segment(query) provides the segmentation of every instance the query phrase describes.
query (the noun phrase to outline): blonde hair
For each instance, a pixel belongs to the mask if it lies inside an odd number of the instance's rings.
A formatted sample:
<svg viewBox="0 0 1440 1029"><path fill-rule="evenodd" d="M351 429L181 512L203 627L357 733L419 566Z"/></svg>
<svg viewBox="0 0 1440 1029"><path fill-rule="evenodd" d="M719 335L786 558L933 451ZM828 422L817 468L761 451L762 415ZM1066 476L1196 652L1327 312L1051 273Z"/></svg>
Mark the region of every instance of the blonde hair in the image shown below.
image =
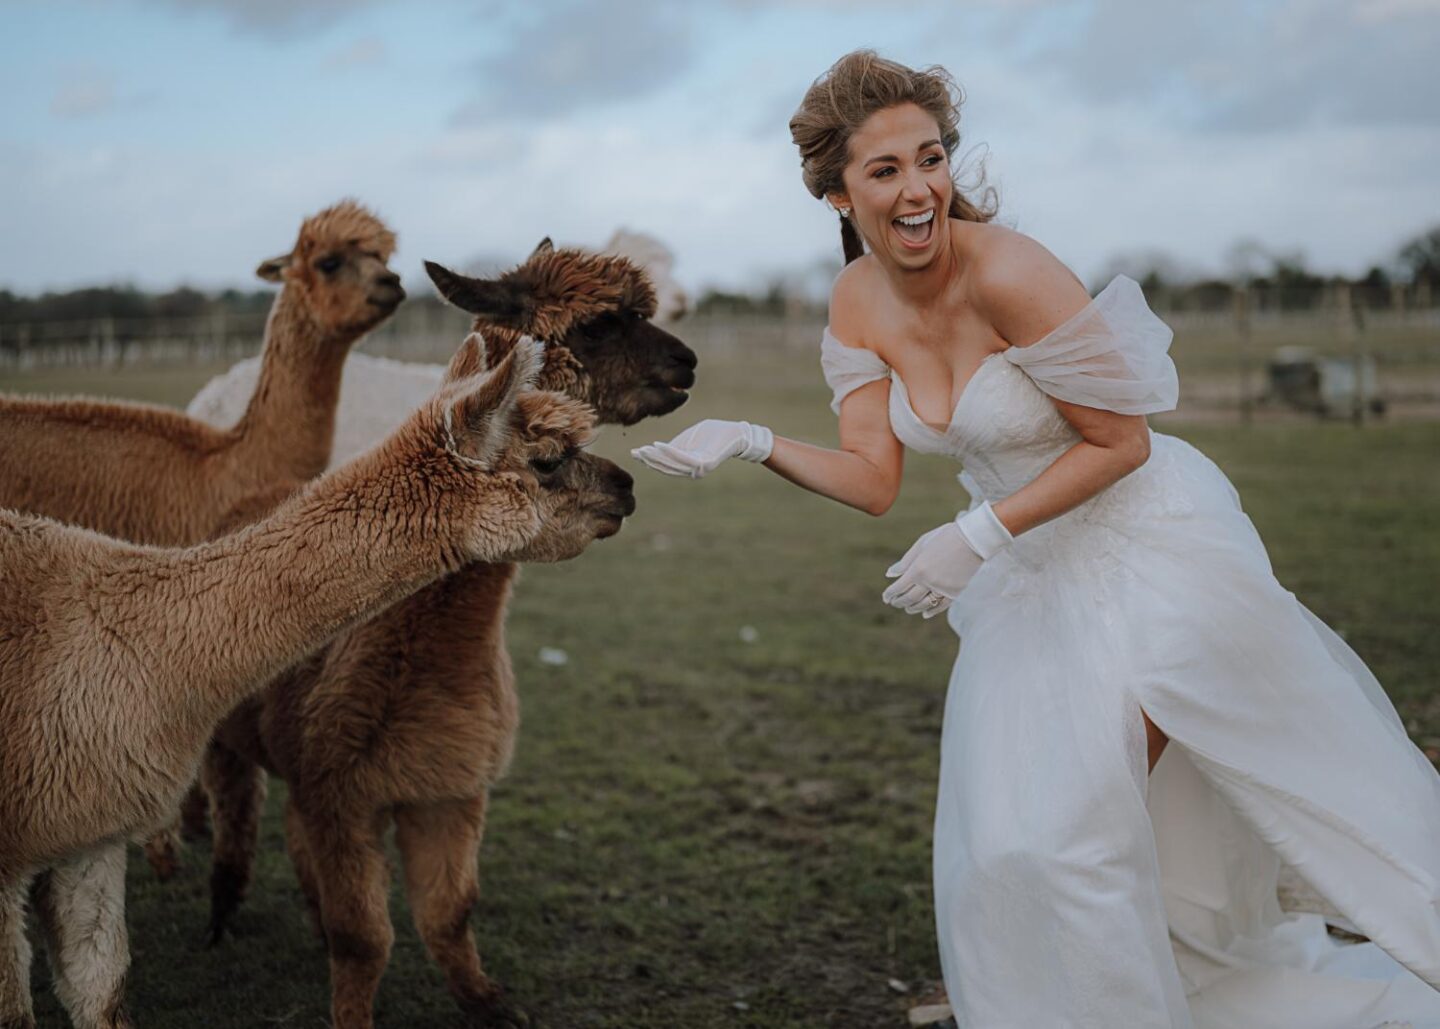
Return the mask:
<svg viewBox="0 0 1440 1029"><path fill-rule="evenodd" d="M940 140L948 158L953 156L960 140L958 123L963 94L948 72L938 66L916 70L882 57L870 49L859 49L843 56L810 86L789 124L793 142L800 151L804 186L818 199L843 190L843 171L851 159L849 139L872 114L902 104L914 104L935 118L940 130ZM975 186L981 197L980 204L970 200L955 179L948 216L965 221L986 222L994 218L997 207L994 189L983 185L983 169ZM863 242L848 218L839 219L846 264L864 254Z"/></svg>

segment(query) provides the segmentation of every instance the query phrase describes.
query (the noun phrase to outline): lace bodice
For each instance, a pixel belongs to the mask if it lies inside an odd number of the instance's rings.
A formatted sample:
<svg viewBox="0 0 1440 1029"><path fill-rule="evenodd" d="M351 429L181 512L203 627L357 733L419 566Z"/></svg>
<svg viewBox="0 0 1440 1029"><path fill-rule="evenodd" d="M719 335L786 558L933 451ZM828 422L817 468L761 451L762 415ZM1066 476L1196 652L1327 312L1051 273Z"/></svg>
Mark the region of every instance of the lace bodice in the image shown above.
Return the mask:
<svg viewBox="0 0 1440 1029"><path fill-rule="evenodd" d="M889 414L893 432L908 447L919 452L945 454L958 459L966 470L962 482L968 490L994 502L1028 484L1081 437L1059 413L1049 397L1128 414L1146 414L1173 408L1178 396L1178 379L1167 352L1173 333L1149 309L1137 283L1121 275L1109 284L1091 303L1044 338L986 357L964 388L946 428L928 426L914 412L904 383L874 352L844 345L826 330L822 342L822 367L835 395L832 407L838 412L842 399L870 381L890 379Z"/></svg>

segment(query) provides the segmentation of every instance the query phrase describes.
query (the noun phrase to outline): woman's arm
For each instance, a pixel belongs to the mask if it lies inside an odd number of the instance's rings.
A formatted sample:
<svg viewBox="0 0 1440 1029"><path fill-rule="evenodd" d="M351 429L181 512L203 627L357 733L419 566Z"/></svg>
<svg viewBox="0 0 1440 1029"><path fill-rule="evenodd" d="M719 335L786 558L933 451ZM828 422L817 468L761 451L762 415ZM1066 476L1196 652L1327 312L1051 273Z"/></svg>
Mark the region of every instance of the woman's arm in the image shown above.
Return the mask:
<svg viewBox="0 0 1440 1029"><path fill-rule="evenodd" d="M778 475L806 489L877 516L889 509L898 494L903 463L903 448L891 430L888 411L890 381L879 379L885 365L877 357L872 360L880 368L869 375L872 380L850 391L839 404L839 449L829 449L773 436L768 428L733 421L707 420L687 429L669 443L657 443L635 449L632 454L651 467L669 474L701 478L730 458L762 462ZM849 265L836 280L830 303L830 326L845 339L863 339L864 292L862 259Z"/></svg>
<svg viewBox="0 0 1440 1029"><path fill-rule="evenodd" d="M1059 413L1083 437L1033 481L992 507L1002 523L1014 536L1053 519L1078 506L1144 464L1149 455L1149 429L1144 415L1125 415L1052 399ZM1068 269L1038 243L1018 234L1006 233L974 277L969 293L976 308L1008 343L1023 346L1043 338L1091 302L1088 293Z"/></svg>
<svg viewBox="0 0 1440 1029"><path fill-rule="evenodd" d="M898 494L903 466L903 448L891 430L888 413L889 381L875 381L859 388L842 400L839 423L840 447L834 450L779 437L765 466L795 484L878 517L890 508Z"/></svg>

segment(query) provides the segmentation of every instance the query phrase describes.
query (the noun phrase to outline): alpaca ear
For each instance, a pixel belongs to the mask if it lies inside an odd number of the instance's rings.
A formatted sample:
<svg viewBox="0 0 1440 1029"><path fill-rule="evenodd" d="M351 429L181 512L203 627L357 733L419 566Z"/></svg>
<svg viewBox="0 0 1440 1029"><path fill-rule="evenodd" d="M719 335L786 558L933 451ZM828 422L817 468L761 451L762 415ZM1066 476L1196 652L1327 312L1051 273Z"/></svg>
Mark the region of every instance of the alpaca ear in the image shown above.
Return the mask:
<svg viewBox="0 0 1440 1029"><path fill-rule="evenodd" d="M488 362L486 344L480 333L472 332L466 338L450 361L442 381L446 383L455 382L488 371Z"/></svg>
<svg viewBox="0 0 1440 1029"><path fill-rule="evenodd" d="M458 427L464 428L466 458L491 468L508 443L511 431L511 417L519 395L533 386L543 364L543 346L526 336L496 366L493 371L468 388L461 388L446 410L445 420L453 432Z"/></svg>
<svg viewBox="0 0 1440 1029"><path fill-rule="evenodd" d="M527 260L550 254L554 252L554 245L550 237L546 236L537 244Z"/></svg>
<svg viewBox="0 0 1440 1029"><path fill-rule="evenodd" d="M517 323L527 312L522 290L518 285L501 280L489 280L460 275L435 262L426 260L424 264L426 271L442 297L451 304L483 319L500 323Z"/></svg>
<svg viewBox="0 0 1440 1029"><path fill-rule="evenodd" d="M256 269L256 275L261 279L269 282L278 283L282 281L284 271L291 261L293 255L285 254L262 262Z"/></svg>

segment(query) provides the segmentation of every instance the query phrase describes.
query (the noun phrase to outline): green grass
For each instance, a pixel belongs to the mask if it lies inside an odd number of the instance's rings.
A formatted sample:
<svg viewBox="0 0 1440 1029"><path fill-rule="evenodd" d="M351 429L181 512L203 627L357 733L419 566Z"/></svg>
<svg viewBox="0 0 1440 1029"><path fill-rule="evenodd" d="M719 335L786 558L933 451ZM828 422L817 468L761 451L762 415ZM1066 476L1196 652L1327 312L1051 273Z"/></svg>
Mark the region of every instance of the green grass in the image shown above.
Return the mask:
<svg viewBox="0 0 1440 1029"><path fill-rule="evenodd" d="M526 714L515 766L496 793L481 862L483 899L475 924L488 967L543 1024L554 1027L901 1027L906 1000L886 985L892 976L916 988L939 977L930 909L929 844L943 697L956 642L943 622L907 618L880 603L884 569L917 535L950 515L963 500L949 462L910 457L902 499L885 519L871 519L795 489L760 469L737 464L698 484L637 472L640 508L623 533L567 565L527 568L510 614L510 640ZM1207 451L1231 476L1268 544L1279 578L1350 640L1391 692L1421 742L1440 742L1434 671L1440 664L1440 424L1320 425L1304 421L1240 428L1158 423ZM132 1009L145 1027L324 1026L328 1004L327 963L307 927L279 836L280 786L272 788L259 876L230 941L204 950L206 847L193 846L178 882L159 888L137 854L131 868ZM699 397L668 420L605 432L598 451L629 463L624 451L709 415L751 418L812 442L833 442L834 425L811 357L777 353L738 363L706 358ZM381 1026L437 1027L461 1024L394 893L397 945L377 1006ZM98 389L182 401L204 375L127 373L70 385L50 374L41 389ZM43 1026L62 1024L41 960L34 978ZM540 646L565 648L565 667L540 664Z"/></svg>

